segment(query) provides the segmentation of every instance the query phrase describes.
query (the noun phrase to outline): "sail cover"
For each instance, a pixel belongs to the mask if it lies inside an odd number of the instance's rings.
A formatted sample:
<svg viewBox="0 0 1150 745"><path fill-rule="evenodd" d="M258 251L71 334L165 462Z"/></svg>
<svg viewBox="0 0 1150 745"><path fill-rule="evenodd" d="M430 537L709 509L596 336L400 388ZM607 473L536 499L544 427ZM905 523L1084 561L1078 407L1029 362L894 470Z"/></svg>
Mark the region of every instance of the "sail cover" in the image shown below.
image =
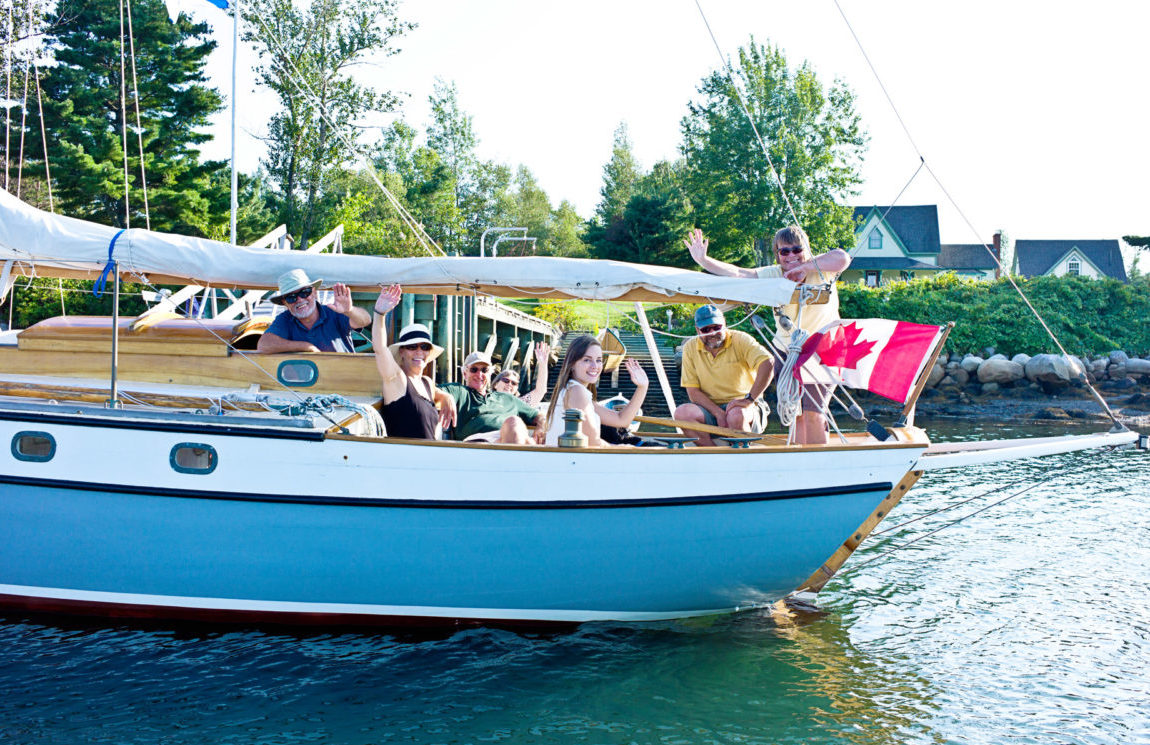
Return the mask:
<svg viewBox="0 0 1150 745"><path fill-rule="evenodd" d="M396 282L411 292L467 295L481 293L507 297L574 298L596 300L675 302L733 301L774 306L790 302L796 284L784 279L743 279L714 276L697 271L613 261L551 257L515 257L493 258L463 257L392 258L237 247L216 241L136 229L119 229L43 212L0 190L0 261L12 261L12 274L96 279L109 260L110 246L115 238L113 256L121 274L129 281L144 279L153 284L183 284L189 282L227 288L273 289L280 274L299 267L328 286L339 281L357 290L368 291Z"/></svg>

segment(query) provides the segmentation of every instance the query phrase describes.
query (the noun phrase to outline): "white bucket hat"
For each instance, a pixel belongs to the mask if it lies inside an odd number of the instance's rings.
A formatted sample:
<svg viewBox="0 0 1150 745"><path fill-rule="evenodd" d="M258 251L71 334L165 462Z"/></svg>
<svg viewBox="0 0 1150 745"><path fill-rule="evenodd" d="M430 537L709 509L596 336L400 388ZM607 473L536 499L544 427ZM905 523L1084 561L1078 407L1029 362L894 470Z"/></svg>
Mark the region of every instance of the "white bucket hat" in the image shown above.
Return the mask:
<svg viewBox="0 0 1150 745"><path fill-rule="evenodd" d="M274 303L279 304L281 297L285 295L290 294L310 285L314 291L319 288L323 279L318 279L314 281L310 280L305 271L301 269L293 269L281 275L278 279L278 290L268 299Z"/></svg>
<svg viewBox="0 0 1150 745"><path fill-rule="evenodd" d="M389 345L389 349L395 359L399 360L398 352L401 347L412 346L423 343L431 344L432 348L424 364L429 364L437 358L445 349L433 343L428 327L420 323L413 323L404 327L400 332L395 343Z"/></svg>

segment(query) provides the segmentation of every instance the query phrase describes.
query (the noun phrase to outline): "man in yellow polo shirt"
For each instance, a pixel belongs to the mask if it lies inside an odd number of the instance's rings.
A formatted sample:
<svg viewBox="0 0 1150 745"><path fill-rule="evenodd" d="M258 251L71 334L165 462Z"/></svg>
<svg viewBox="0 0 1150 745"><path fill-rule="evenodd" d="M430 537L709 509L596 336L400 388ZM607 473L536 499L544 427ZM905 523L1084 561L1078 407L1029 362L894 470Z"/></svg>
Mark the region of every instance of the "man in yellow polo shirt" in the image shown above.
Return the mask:
<svg viewBox="0 0 1150 745"><path fill-rule="evenodd" d="M769 408L760 397L770 381L773 373L773 361L769 352L747 333L726 328L724 314L714 305L706 305L697 309L694 318L698 336L687 341L683 350L681 385L686 389L690 402L677 407L674 418L689 422L697 422L747 432L761 433L765 429ZM712 445L713 441L708 433L683 430L687 435L697 437L700 445Z"/></svg>
<svg viewBox="0 0 1150 745"><path fill-rule="evenodd" d="M831 295L829 303L804 306L800 321L801 329L814 334L839 317L839 301L835 280L851 263L850 255L840 249L829 250L816 256L812 254L808 235L799 225L791 225L776 232L773 241L773 251L778 264L752 269L740 267L707 256L709 242L699 229L694 230L684 242L695 261L708 272L724 276L748 278L785 278L799 283L816 284L830 283ZM827 442L827 421L823 413L831 391L829 386L810 383L803 386L802 412L796 419L795 442L802 444L821 444ZM772 343L779 361L778 368L786 357L791 334L780 325ZM788 304L781 307L781 313L792 321L798 318L798 305Z"/></svg>

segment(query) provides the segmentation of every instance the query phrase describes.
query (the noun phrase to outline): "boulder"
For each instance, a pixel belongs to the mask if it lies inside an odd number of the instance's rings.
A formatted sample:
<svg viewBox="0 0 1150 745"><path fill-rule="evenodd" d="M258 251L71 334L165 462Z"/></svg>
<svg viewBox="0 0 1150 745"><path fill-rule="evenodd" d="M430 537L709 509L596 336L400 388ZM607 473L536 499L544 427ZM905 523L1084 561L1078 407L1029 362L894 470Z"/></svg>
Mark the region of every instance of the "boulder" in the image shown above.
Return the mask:
<svg viewBox="0 0 1150 745"><path fill-rule="evenodd" d="M1074 377L1069 363L1063 356L1050 354L1040 354L1031 358L1024 367L1025 377L1032 382L1039 383L1046 392L1069 386L1070 382Z"/></svg>
<svg viewBox="0 0 1150 745"><path fill-rule="evenodd" d="M984 360L981 358L971 354L967 354L963 359L960 364L963 369L972 374L976 373L977 370Z"/></svg>
<svg viewBox="0 0 1150 745"><path fill-rule="evenodd" d="M1109 359L1111 363L1118 364L1125 363L1129 358L1125 351L1115 350L1109 353Z"/></svg>
<svg viewBox="0 0 1150 745"><path fill-rule="evenodd" d="M1104 358L1091 361L1088 367L1088 372L1093 375L1095 379L1100 379L1105 376L1107 368L1109 365L1109 359Z"/></svg>
<svg viewBox="0 0 1150 745"><path fill-rule="evenodd" d="M990 358L996 354L996 350L993 346L989 346L983 349L983 358Z"/></svg>
<svg viewBox="0 0 1150 745"><path fill-rule="evenodd" d="M986 361L995 360L1009 360L1004 354L999 353L988 357Z"/></svg>
<svg viewBox="0 0 1150 745"><path fill-rule="evenodd" d="M1020 353L1015 355L1011 359L1011 361L1019 364L1024 365L1031 359L1030 355Z"/></svg>
<svg viewBox="0 0 1150 745"><path fill-rule="evenodd" d="M977 380L983 384L992 383L1000 384L1011 383L1023 379L1026 375L1024 366L1003 358L992 357L981 364L977 370Z"/></svg>
<svg viewBox="0 0 1150 745"><path fill-rule="evenodd" d="M1150 360L1140 359L1129 359L1126 363L1125 367L1127 375L1139 377L1150 375Z"/></svg>
<svg viewBox="0 0 1150 745"><path fill-rule="evenodd" d="M957 368L949 373L955 382L955 384L961 387L966 385L970 380L970 373L960 367L955 367Z"/></svg>
<svg viewBox="0 0 1150 745"><path fill-rule="evenodd" d="M992 394L996 394L999 392L1000 388L999 384L995 382L987 382L982 385L981 392L984 395Z"/></svg>
<svg viewBox="0 0 1150 745"><path fill-rule="evenodd" d="M945 369L940 365L936 363L933 367L928 377L926 384L926 388L934 388L946 375Z"/></svg>

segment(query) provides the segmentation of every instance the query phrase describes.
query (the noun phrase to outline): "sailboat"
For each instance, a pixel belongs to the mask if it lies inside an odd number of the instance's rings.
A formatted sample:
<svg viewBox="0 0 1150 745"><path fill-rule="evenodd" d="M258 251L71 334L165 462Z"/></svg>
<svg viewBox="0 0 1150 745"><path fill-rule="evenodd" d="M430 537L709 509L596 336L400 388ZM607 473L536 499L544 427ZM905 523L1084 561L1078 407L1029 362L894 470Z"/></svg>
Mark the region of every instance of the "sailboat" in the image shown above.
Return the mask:
<svg viewBox="0 0 1150 745"><path fill-rule="evenodd" d="M745 447L559 449L389 438L376 421L379 390L371 355L260 355L252 352L257 325L145 319L52 319L8 337L0 352L0 441L9 445L0 462L0 608L101 616L295 624L382 625L531 624L677 619L763 607L799 590L818 591L928 468L1137 442L1136 433L1117 432L1025 444L952 446L939 453L910 415L895 426L841 436L821 446L789 445L785 437L767 436ZM124 231L41 212L0 191L0 285L26 275L97 278L102 272L154 284L191 281L220 287L271 288L282 271L294 268L364 291L399 282L410 292L677 302L731 301L775 306L791 301L797 287L787 280L742 280L662 267L547 257L397 259L258 250L138 229ZM915 374L922 381L930 368L924 360Z"/></svg>

